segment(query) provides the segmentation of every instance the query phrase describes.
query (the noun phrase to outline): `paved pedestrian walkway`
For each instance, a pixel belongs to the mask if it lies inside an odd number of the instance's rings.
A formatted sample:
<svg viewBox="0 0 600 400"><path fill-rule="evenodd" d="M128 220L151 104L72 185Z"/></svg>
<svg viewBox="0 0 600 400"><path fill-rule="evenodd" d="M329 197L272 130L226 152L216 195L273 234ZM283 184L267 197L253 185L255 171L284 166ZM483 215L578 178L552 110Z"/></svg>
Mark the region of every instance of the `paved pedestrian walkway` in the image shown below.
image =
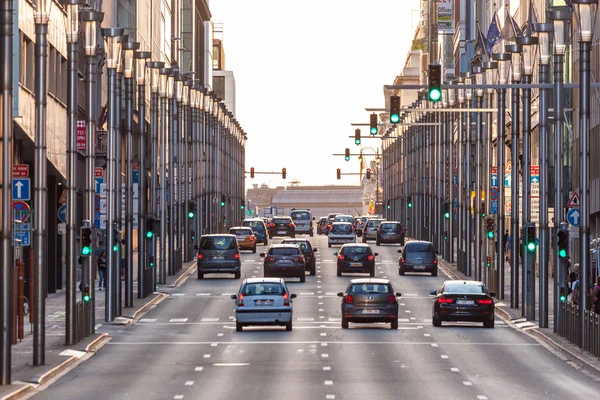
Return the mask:
<svg viewBox="0 0 600 400"><path fill-rule="evenodd" d="M33 344L32 325L27 324L25 331L25 338L12 346L11 373L12 385L0 386L0 400L17 399L31 392L38 386L44 384L89 353L94 352L98 345L107 339L107 334L96 333L86 337L78 343L72 346L65 346L66 318L66 292L64 289L50 295L46 298L45 365L33 366ZM137 298L137 268L134 268L134 298L132 307L122 307L122 314L112 322L105 322L105 291L95 291L95 322L96 332L103 324L118 325L126 325L133 321L153 306L167 297L165 290L170 287L178 286L191 274L195 271L197 263L193 260L184 264L181 270L175 275L167 276L166 283L157 285L157 291L142 299ZM82 297L78 290L77 295L78 301ZM137 265L137 256L135 256L133 265ZM124 294L124 282L121 282L123 294Z"/></svg>

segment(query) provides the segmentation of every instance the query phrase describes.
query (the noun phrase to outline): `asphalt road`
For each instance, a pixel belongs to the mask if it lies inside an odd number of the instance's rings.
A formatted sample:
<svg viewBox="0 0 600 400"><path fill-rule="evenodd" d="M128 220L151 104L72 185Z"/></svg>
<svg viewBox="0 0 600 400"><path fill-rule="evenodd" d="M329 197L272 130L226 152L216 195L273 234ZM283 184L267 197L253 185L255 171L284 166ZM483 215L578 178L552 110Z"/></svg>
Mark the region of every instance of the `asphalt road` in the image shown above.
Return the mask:
<svg viewBox="0 0 600 400"><path fill-rule="evenodd" d="M431 300L429 290L438 288L447 277L442 272L436 278L425 275L398 276L397 245L370 246L377 251L376 276L391 279L396 290L401 292L399 330L391 331L388 324L351 324L348 330L341 330L339 292L344 290L352 276L336 277L334 252L337 248L328 249L325 235L310 239L317 248L317 276L307 276L305 283L288 282L289 289L299 297L294 302L294 326L292 332L286 332L284 327L253 327L235 332L233 302L228 295L236 291L241 281L233 279L231 275L209 275L203 280L196 280L194 275L180 288L172 290L170 297L130 327L102 326L98 330L110 333L114 338L96 354L75 368L35 397L42 399L237 399L249 400L278 399L481 399L584 399L597 397L599 383L556 356L521 331L511 328L497 318L495 329L484 329L480 323L446 323L439 329L431 325ZM262 276L262 263L259 254L264 247L260 245L257 254L243 252L242 276Z"/></svg>

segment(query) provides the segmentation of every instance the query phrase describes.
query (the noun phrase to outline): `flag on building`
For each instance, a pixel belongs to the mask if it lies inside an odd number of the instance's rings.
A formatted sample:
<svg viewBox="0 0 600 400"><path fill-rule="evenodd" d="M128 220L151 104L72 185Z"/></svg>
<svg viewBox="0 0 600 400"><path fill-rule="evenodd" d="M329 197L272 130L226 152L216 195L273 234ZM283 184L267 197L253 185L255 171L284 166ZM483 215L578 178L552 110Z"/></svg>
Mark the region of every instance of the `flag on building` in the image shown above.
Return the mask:
<svg viewBox="0 0 600 400"><path fill-rule="evenodd" d="M510 12L507 8L506 12L506 16L503 28L501 32L501 36L503 40L510 41L515 41L516 37L521 37L521 31L513 17L510 14Z"/></svg>
<svg viewBox="0 0 600 400"><path fill-rule="evenodd" d="M478 23L477 24L477 41L475 45L475 51L479 51L489 59L490 55L490 54L487 49L488 49L487 39L486 38L483 34Z"/></svg>
<svg viewBox="0 0 600 400"><path fill-rule="evenodd" d="M500 33L497 11L495 11L493 15L492 20L488 29L486 41L487 45L487 53L492 55L492 50L494 46L502 39L501 32Z"/></svg>

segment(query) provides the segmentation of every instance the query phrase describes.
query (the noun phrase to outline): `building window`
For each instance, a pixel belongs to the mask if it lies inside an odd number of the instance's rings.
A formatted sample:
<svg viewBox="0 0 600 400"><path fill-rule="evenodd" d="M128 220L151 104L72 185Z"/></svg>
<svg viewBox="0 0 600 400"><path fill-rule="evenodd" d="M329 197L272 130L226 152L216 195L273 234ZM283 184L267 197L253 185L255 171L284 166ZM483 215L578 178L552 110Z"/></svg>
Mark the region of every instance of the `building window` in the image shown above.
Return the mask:
<svg viewBox="0 0 600 400"><path fill-rule="evenodd" d="M213 76L213 89L218 99L225 100L225 77L223 76Z"/></svg>
<svg viewBox="0 0 600 400"><path fill-rule="evenodd" d="M20 66L20 71L19 80L20 84L32 92L34 91L34 69L35 65L34 54L34 45L32 41L27 37L20 32L21 39Z"/></svg>

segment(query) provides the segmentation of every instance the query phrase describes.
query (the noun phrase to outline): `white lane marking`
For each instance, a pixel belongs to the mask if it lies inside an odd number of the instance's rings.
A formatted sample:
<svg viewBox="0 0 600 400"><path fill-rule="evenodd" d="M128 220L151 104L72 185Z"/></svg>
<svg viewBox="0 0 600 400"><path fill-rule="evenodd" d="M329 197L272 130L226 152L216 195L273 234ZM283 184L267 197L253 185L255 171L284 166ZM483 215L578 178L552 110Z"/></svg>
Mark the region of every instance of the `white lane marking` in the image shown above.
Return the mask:
<svg viewBox="0 0 600 400"><path fill-rule="evenodd" d="M323 358L327 358L330 356L328 355L330 354L325 353L321 354L321 357Z"/></svg>
<svg viewBox="0 0 600 400"><path fill-rule="evenodd" d="M461 382L463 383L463 385L467 386L471 386L474 384L470 383L472 382L466 381Z"/></svg>
<svg viewBox="0 0 600 400"><path fill-rule="evenodd" d="M211 347L217 347L218 345L218 343L211 343Z"/></svg>
<svg viewBox="0 0 600 400"><path fill-rule="evenodd" d="M323 366L323 371L330 371L331 369L331 367L329 366Z"/></svg>
<svg viewBox="0 0 600 400"><path fill-rule="evenodd" d="M254 275L253 274L252 278L256 278L258 276Z"/></svg>
<svg viewBox="0 0 600 400"><path fill-rule="evenodd" d="M317 289L321 289L321 286L319 285L318 284Z"/></svg>
<svg viewBox="0 0 600 400"><path fill-rule="evenodd" d="M405 303L399 303L400 306L405 306Z"/></svg>
<svg viewBox="0 0 600 400"><path fill-rule="evenodd" d="M173 318L168 322L172 323L176 323L187 322L188 320L188 318Z"/></svg>
<svg viewBox="0 0 600 400"><path fill-rule="evenodd" d="M185 386L192 386L194 383L194 381L186 381L185 384Z"/></svg>
<svg viewBox="0 0 600 400"><path fill-rule="evenodd" d="M386 279L387 279L387 276L384 275L383 278Z"/></svg>
<svg viewBox="0 0 600 400"><path fill-rule="evenodd" d="M324 385L333 385L333 381L329 380L325 381L324 380Z"/></svg>
<svg viewBox="0 0 600 400"><path fill-rule="evenodd" d="M402 296L407 297L415 297L419 295L415 293L414 293L403 293Z"/></svg>
<svg viewBox="0 0 600 400"><path fill-rule="evenodd" d="M328 320L331 322L341 322L341 318L334 318L330 317Z"/></svg>
<svg viewBox="0 0 600 400"><path fill-rule="evenodd" d="M108 342L107 345L112 346L137 346L160 345L209 345L215 341L196 342L174 341L170 342L160 341L145 341L141 342ZM321 341L218 341L219 345L287 345L292 344L296 345L319 344ZM467 342L443 342L438 344L463 347L467 346L471 347L475 346L498 347L510 346L525 347L538 347L542 345L535 343L513 343ZM420 342L408 341L404 342L396 341L343 341L338 342L328 342L334 345L407 345L411 346L418 345L422 345L431 346L431 342L427 341ZM235 326L225 326L229 329L235 329ZM440 357L447 359L447 354ZM320 326L320 328L325 328L325 326Z"/></svg>
<svg viewBox="0 0 600 400"><path fill-rule="evenodd" d="M317 275L317 278L321 278L321 275Z"/></svg>
<svg viewBox="0 0 600 400"><path fill-rule="evenodd" d="M219 320L218 316L217 318L201 318L201 322L215 322L219 321Z"/></svg>
<svg viewBox="0 0 600 400"><path fill-rule="evenodd" d="M314 292L301 292L298 294L302 296L305 295L314 295Z"/></svg>
<svg viewBox="0 0 600 400"><path fill-rule="evenodd" d="M410 317L410 320L416 320L416 317Z"/></svg>
<svg viewBox="0 0 600 400"><path fill-rule="evenodd" d="M329 296L337 296L337 293L335 292L326 292L326 295Z"/></svg>
<svg viewBox="0 0 600 400"><path fill-rule="evenodd" d="M335 399L335 395L331 394L327 394L326 397L327 400L333 400Z"/></svg>
<svg viewBox="0 0 600 400"><path fill-rule="evenodd" d="M198 372L199 372L203 371L203 367L199 366L201 367L195 367L195 371Z"/></svg>
<svg viewBox="0 0 600 400"><path fill-rule="evenodd" d="M300 322L314 321L314 318L312 317L308 317L306 318L297 318L297 321Z"/></svg>
<svg viewBox="0 0 600 400"><path fill-rule="evenodd" d="M320 319L324 319L326 317L324 316L319 316Z"/></svg>
<svg viewBox="0 0 600 400"><path fill-rule="evenodd" d="M175 395L174 398L176 400L180 400L184 398L184 395Z"/></svg>
<svg viewBox="0 0 600 400"><path fill-rule="evenodd" d="M143 323L151 323L156 322L157 319L153 318L143 318L138 321L138 322Z"/></svg>
<svg viewBox="0 0 600 400"><path fill-rule="evenodd" d="M211 356L211 354L204 354L203 358L210 358Z"/></svg>
<svg viewBox="0 0 600 400"><path fill-rule="evenodd" d="M320 336L327 336L327 334L325 333L320 333Z"/></svg>
<svg viewBox="0 0 600 400"><path fill-rule="evenodd" d="M446 355L441 355L441 358L443 359L447 359L450 358Z"/></svg>
<svg viewBox="0 0 600 400"><path fill-rule="evenodd" d="M318 302L318 305L322 305L325 303L322 302Z"/></svg>
<svg viewBox="0 0 600 400"><path fill-rule="evenodd" d="M431 347L438 347L440 346L436 343L431 343Z"/></svg>
<svg viewBox="0 0 600 400"><path fill-rule="evenodd" d="M325 262L332 262L332 260L327 259L325 259L321 261Z"/></svg>
<svg viewBox="0 0 600 400"><path fill-rule="evenodd" d="M225 296L230 296L236 293L230 292L228 293L223 293L220 295Z"/></svg>
<svg viewBox="0 0 600 400"><path fill-rule="evenodd" d="M328 345L328 343L322 342L321 345L323 347L327 347Z"/></svg>
<svg viewBox="0 0 600 400"><path fill-rule="evenodd" d="M411 311L409 310L403 310L407 313L411 313Z"/></svg>
<svg viewBox="0 0 600 400"><path fill-rule="evenodd" d="M184 293L172 293L171 296L181 297L187 295Z"/></svg>
<svg viewBox="0 0 600 400"><path fill-rule="evenodd" d="M324 309L319 309L319 312L324 312Z"/></svg>
<svg viewBox="0 0 600 400"><path fill-rule="evenodd" d="M210 293L197 293L196 296L209 296L212 294Z"/></svg>
<svg viewBox="0 0 600 400"><path fill-rule="evenodd" d="M431 335L428 333L424 333L425 338L426 337L430 337Z"/></svg>
<svg viewBox="0 0 600 400"><path fill-rule="evenodd" d="M486 396L482 395L477 395L477 399L480 400L488 400L488 398Z"/></svg>
<svg viewBox="0 0 600 400"><path fill-rule="evenodd" d="M323 292L319 290L318 292L317 290L317 294L321 294Z"/></svg>
<svg viewBox="0 0 600 400"><path fill-rule="evenodd" d="M459 368L453 367L449 369L453 372L459 372Z"/></svg>
<svg viewBox="0 0 600 400"><path fill-rule="evenodd" d="M398 322L404 322L408 323L409 321L409 319L407 318L398 318Z"/></svg>
<svg viewBox="0 0 600 400"><path fill-rule="evenodd" d="M249 363L214 363L213 366L224 367L229 367L244 366L248 366L251 364Z"/></svg>
<svg viewBox="0 0 600 400"><path fill-rule="evenodd" d="M317 280L317 283L321 283L321 280Z"/></svg>

